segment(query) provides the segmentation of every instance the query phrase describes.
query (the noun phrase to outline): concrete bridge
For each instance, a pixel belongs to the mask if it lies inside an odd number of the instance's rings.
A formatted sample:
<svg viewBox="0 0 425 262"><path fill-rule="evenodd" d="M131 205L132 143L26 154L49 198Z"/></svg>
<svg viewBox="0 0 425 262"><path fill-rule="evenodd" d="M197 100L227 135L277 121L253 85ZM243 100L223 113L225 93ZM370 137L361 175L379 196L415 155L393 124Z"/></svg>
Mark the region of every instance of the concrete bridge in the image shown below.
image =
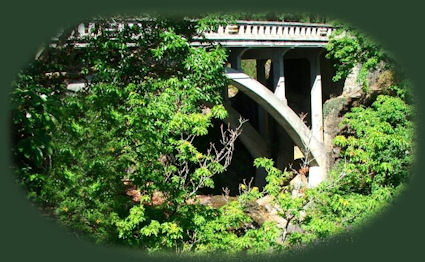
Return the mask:
<svg viewBox="0 0 425 262"><path fill-rule="evenodd" d="M291 159L294 145L304 151L304 157L309 159L309 174L308 183L309 187L315 187L325 179L328 169L326 152L323 139L322 87L321 78L320 58L331 33L336 29L331 26L323 24L251 21L238 21L234 24L220 27L216 30L203 33L205 38L195 38L191 45L198 46L203 46L207 41L222 45L229 50L228 66L226 70L226 74L232 84L249 97L257 104L257 129L246 123L240 139L253 157L272 156L272 147L274 147L274 157L278 159L283 158L286 165ZM305 72L297 81L305 83L309 92L303 91L306 96L297 100L310 105L304 109L309 115L310 129L303 118L292 109L290 104L297 104L297 101L288 100L287 92L298 92L287 88L285 78L286 72L285 61L292 58L301 58L309 62L303 67ZM91 35L91 29L95 27L95 23L79 24L77 29L71 32L71 38L78 39ZM243 72L241 61L245 59L256 60L256 80ZM225 105L229 113L227 121L235 126L240 113L232 107L232 103L225 92ZM264 186L265 170L257 170L256 177L256 186ZM114 23L109 30L119 30L124 27L124 23ZM137 24L142 25L141 21L125 22L130 25ZM266 68L268 64L269 76L266 80ZM271 125L272 120L279 125L276 128ZM83 47L86 43L77 43ZM270 137L273 132L278 135Z"/></svg>

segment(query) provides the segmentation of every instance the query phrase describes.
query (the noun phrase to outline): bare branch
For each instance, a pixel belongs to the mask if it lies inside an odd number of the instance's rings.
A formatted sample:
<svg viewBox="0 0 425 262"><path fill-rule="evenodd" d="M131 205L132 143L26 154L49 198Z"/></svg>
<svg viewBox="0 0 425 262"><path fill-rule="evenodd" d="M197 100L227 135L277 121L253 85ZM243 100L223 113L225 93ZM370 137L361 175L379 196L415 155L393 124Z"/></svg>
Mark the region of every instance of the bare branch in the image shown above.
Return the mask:
<svg viewBox="0 0 425 262"><path fill-rule="evenodd" d="M195 163L179 159L169 159L167 162L168 165L173 165L177 167L177 171L176 173L181 179L180 188L188 192L187 198L193 197L200 188L204 187L207 180L211 178L214 174L207 176L201 176L198 181L191 179L193 172L198 168L207 168L212 163L220 163L225 170L231 163L236 140L241 133L243 124L249 120L240 118L238 126L233 129L228 124L226 129L222 124L220 127L221 135L220 144L218 147L215 143L210 143L209 147L203 157L199 158ZM181 134L180 139L186 141L192 144L196 136L194 135L187 135ZM167 182L173 174L167 173L164 178Z"/></svg>

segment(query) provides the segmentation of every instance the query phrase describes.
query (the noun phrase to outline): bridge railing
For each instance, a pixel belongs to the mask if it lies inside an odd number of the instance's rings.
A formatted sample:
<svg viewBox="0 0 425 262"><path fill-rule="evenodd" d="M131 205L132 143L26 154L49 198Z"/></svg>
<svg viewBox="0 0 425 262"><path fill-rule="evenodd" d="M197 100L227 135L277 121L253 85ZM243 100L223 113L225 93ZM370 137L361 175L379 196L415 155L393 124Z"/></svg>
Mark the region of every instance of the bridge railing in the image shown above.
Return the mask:
<svg viewBox="0 0 425 262"><path fill-rule="evenodd" d="M204 32L204 38L199 37L195 37L193 45L198 45L202 43L202 39L219 42L224 45L235 46L247 41L254 42L272 42L276 43L280 42L303 43L314 43L318 45L324 44L328 41L331 34L336 28L326 24L302 23L282 22L260 21L248 21L240 20L235 23L217 27L217 30ZM96 22L80 23L79 26L70 32L68 40L77 42L80 45L84 45L84 40L88 37L96 37L97 33L93 32L96 27ZM121 31L125 25L132 26L134 25L143 26L143 21L134 20L136 21L116 22L108 23L104 30L110 31L111 33ZM54 38L53 41L57 40L59 38Z"/></svg>
<svg viewBox="0 0 425 262"><path fill-rule="evenodd" d="M225 26L219 26L216 31L205 32L205 37L210 40L259 40L257 41L266 40L264 41L271 40L312 41L328 41L331 34L335 29L333 26L325 24L300 23L256 21L238 21L234 24L230 24Z"/></svg>

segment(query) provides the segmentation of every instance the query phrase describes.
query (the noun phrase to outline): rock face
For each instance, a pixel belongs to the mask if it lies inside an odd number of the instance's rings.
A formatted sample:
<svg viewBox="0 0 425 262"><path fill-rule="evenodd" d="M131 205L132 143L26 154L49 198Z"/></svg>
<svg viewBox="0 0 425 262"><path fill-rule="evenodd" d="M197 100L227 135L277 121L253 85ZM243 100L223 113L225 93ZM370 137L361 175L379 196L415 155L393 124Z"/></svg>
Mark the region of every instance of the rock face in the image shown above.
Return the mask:
<svg viewBox="0 0 425 262"><path fill-rule="evenodd" d="M351 107L358 106L361 104L367 104L369 99L375 94L385 89L394 84L395 80L394 74L385 68L385 63L380 63L375 70L370 71L367 77L368 88L365 90L362 85L357 82L361 66L360 64L356 65L345 80L342 92L342 94L336 97L332 97L325 102L323 106L324 120L324 142L328 158L328 166L332 166L334 161L339 154L338 149L333 147L333 139L340 131L339 125L345 112L347 112Z"/></svg>
<svg viewBox="0 0 425 262"><path fill-rule="evenodd" d="M361 65L359 64L352 69L350 73L345 80L342 92L342 94L336 97L332 97L325 102L323 106L324 120L324 142L328 158L328 166L332 166L336 157L339 155L338 149L333 147L333 140L336 135L340 132L339 124L342 120L343 112L348 110L348 108L353 106L353 102L358 100L365 96L365 92L361 84L357 82L357 79L360 71Z"/></svg>
<svg viewBox="0 0 425 262"><path fill-rule="evenodd" d="M357 82L357 80L361 66L361 65L358 64L353 68L351 72L347 77L344 84L343 91L343 96L354 98L360 98L363 92L362 88L362 85Z"/></svg>
<svg viewBox="0 0 425 262"><path fill-rule="evenodd" d="M302 233L305 231L297 224L289 223L287 229L286 233Z"/></svg>
<svg viewBox="0 0 425 262"><path fill-rule="evenodd" d="M188 201L188 204L195 203L196 203L197 200L199 204L206 205L215 208L219 208L224 205L228 203L227 202L235 200L237 200L237 197L228 196L218 195L210 195L212 196L206 195L197 195L194 200L195 201Z"/></svg>
<svg viewBox="0 0 425 262"><path fill-rule="evenodd" d="M327 166L332 166L335 158L339 154L333 146L333 140L336 135L340 132L339 124L343 118L341 113L349 103L349 98L342 96L338 97L332 98L326 101L324 105L324 142L329 161Z"/></svg>
<svg viewBox="0 0 425 262"><path fill-rule="evenodd" d="M342 113L351 102L353 100L358 99L364 95L364 91L361 84L358 83L357 80L361 66L362 65L358 64L352 70L345 80L342 93L340 96L330 98L325 102L323 106L324 118L324 141L329 160L329 166L332 166L333 160L338 153L333 151L333 138L338 134L340 130L338 126L342 119Z"/></svg>
<svg viewBox="0 0 425 262"><path fill-rule="evenodd" d="M303 233L304 231L299 225L291 221L292 217L286 218L284 212L280 207L273 203L271 196L268 195L261 198L254 202L250 203L246 210L247 214L253 219L256 224L260 225L260 226L266 222L273 222L277 227L281 229L281 235L275 240L280 244L284 243L287 235L293 233ZM306 215L306 211L301 211L300 218L302 221Z"/></svg>
<svg viewBox="0 0 425 262"><path fill-rule="evenodd" d="M396 80L396 78L393 72L385 68L385 64L382 62L378 65L377 69L370 72L367 78L368 84L369 82L369 87L370 91L374 92L378 91L383 90L395 84Z"/></svg>
<svg viewBox="0 0 425 262"><path fill-rule="evenodd" d="M281 208L274 204L273 204L271 196L268 195L261 198L256 201L249 204L247 208L247 214L260 226L266 222L274 222L279 228L284 229L286 228L288 221L281 215L283 212Z"/></svg>

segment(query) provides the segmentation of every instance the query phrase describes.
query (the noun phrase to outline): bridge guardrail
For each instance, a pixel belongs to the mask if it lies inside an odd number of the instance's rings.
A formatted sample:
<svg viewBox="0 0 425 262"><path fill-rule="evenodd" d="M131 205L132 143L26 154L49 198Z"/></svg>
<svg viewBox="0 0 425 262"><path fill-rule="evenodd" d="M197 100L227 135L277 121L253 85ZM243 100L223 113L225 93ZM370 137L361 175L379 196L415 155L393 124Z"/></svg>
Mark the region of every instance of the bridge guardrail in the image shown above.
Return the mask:
<svg viewBox="0 0 425 262"><path fill-rule="evenodd" d="M226 26L219 26L218 30L215 31L205 32L205 38L211 40L280 40L323 41L327 42L331 33L336 29L330 25L324 24L312 24L281 22L255 21L237 21L237 24L230 24Z"/></svg>
<svg viewBox="0 0 425 262"><path fill-rule="evenodd" d="M284 22L260 21L250 21L240 20L235 23L224 26L219 26L217 30L205 32L203 37L194 37L194 45L200 45L203 40L215 41L225 45L233 46L247 42L259 42L263 41L268 42L291 42L291 44L298 42L313 43L317 45L323 45L328 41L331 34L336 28L327 24L302 23ZM96 37L96 33L91 32L96 26L96 22L80 23L76 29L72 30L69 35L68 40L78 43L77 45L84 46L83 40L88 37ZM105 30L112 32L121 31L126 24L130 26L136 25L143 26L143 21L137 21L115 22L110 22ZM54 43L59 38L52 38Z"/></svg>

